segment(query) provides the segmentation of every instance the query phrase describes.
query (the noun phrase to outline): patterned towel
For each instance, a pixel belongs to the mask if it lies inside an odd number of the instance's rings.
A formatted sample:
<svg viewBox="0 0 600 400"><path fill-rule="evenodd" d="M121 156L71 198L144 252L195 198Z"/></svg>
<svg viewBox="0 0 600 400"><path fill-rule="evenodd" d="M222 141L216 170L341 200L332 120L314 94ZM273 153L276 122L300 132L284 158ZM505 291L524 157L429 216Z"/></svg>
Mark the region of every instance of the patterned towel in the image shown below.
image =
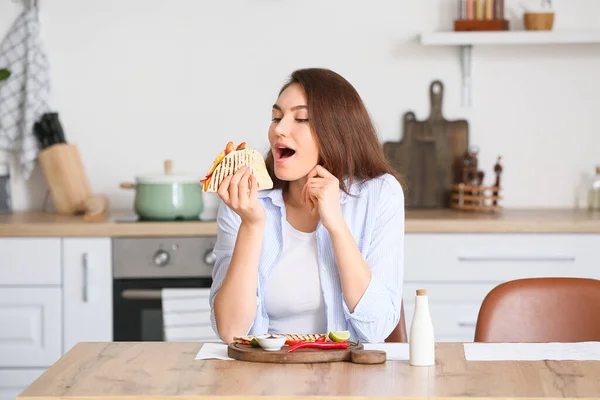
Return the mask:
<svg viewBox="0 0 600 400"><path fill-rule="evenodd" d="M210 317L210 308L209 299L210 288L163 288L161 292L163 325L164 341L178 341L219 342L220 340L212 328Z"/></svg>
<svg viewBox="0 0 600 400"><path fill-rule="evenodd" d="M27 7L19 16L0 45L0 68L8 68L12 73L8 80L0 82L0 148L18 154L21 173L25 180L30 178L39 151L38 142L34 135L33 128L35 121L39 119L42 114L49 111L47 102L50 90L50 84L48 66L48 60L41 41L37 7Z"/></svg>

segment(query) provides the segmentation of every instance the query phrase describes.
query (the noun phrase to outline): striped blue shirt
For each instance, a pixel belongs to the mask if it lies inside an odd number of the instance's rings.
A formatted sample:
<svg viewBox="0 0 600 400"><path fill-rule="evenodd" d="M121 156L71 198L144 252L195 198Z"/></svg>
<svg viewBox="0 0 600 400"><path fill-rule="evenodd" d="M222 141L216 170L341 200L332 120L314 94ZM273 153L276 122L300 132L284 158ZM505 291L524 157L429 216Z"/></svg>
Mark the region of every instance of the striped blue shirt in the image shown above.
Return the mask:
<svg viewBox="0 0 600 400"><path fill-rule="evenodd" d="M328 231L319 223L316 231L320 280L324 298L328 331L339 331L348 330L351 334L351 340L369 343L383 342L399 322L402 291L404 248L404 194L398 181L391 175L386 174L377 178L353 184L349 191L351 197L340 190L340 199L343 216L371 272L371 281L355 308L350 312L343 295L336 260ZM264 307L265 287L280 256L283 246L282 222L287 218L281 188L259 192L259 199L266 211L265 235L259 263L256 316L248 334L268 333L269 319ZM214 312L214 298L224 280L232 255L241 218L221 201L217 216L218 234L214 252L216 256L213 272L213 282L210 293L211 319L213 330L218 334ZM302 273L302 266L298 266L298 273ZM316 332L289 332L294 333L320 333Z"/></svg>

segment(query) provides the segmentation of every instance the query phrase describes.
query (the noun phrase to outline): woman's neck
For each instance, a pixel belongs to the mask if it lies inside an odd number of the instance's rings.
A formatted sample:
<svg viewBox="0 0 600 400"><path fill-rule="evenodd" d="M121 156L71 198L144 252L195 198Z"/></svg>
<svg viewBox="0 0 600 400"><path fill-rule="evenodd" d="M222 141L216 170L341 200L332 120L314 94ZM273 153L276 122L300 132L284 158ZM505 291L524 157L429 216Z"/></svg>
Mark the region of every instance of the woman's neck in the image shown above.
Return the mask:
<svg viewBox="0 0 600 400"><path fill-rule="evenodd" d="M310 204L302 204L302 190L306 181L306 177L289 183L287 189L283 192L283 197L286 209L287 221L296 229L303 232L314 232L317 227L319 220L319 214L311 212Z"/></svg>
<svg viewBox="0 0 600 400"><path fill-rule="evenodd" d="M287 188L283 194L284 201L286 205L299 209L306 207L309 208L307 204L303 204L302 191L306 181L305 177L298 180L289 182Z"/></svg>

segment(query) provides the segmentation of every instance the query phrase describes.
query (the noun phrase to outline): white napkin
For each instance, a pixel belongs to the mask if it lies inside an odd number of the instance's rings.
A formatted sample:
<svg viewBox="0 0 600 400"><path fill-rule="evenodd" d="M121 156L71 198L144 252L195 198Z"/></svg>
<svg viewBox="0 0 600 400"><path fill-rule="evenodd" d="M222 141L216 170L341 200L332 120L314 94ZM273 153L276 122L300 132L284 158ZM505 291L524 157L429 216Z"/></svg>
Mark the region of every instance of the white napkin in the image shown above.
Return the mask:
<svg viewBox="0 0 600 400"><path fill-rule="evenodd" d="M469 361L529 361L552 360L600 360L600 342L592 342L558 343L554 342L552 343L464 343L464 347L465 359Z"/></svg>
<svg viewBox="0 0 600 400"><path fill-rule="evenodd" d="M203 343L202 347L195 357L195 360L215 359L226 360L233 360L233 358L228 357L227 352L227 344L215 343Z"/></svg>
<svg viewBox="0 0 600 400"><path fill-rule="evenodd" d="M397 360L398 361L409 360L409 343L365 343L363 345L365 350L380 350L386 352L386 360L389 361Z"/></svg>

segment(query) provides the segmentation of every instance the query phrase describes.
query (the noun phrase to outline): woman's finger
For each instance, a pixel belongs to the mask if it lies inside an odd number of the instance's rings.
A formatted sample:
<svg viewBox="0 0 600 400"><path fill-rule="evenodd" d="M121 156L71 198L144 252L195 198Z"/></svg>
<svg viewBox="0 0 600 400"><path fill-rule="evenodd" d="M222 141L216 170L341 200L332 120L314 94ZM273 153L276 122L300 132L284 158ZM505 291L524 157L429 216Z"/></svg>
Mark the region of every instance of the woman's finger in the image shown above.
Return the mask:
<svg viewBox="0 0 600 400"><path fill-rule="evenodd" d="M318 199L312 194L309 193L307 194L308 198L308 203L310 204L310 208L312 212L313 211L317 208L318 203Z"/></svg>
<svg viewBox="0 0 600 400"><path fill-rule="evenodd" d="M328 178L334 178L336 177L332 174L326 169L320 165L315 166L316 174L321 177Z"/></svg>
<svg viewBox="0 0 600 400"><path fill-rule="evenodd" d="M238 191L239 200L241 204L246 204L248 200L249 196L249 188L248 186L250 174L250 170L246 169L239 182Z"/></svg>
<svg viewBox="0 0 600 400"><path fill-rule="evenodd" d="M309 184L308 185L308 186L310 189L323 188L327 187L327 183L319 182L313 182Z"/></svg>
<svg viewBox="0 0 600 400"><path fill-rule="evenodd" d="M317 168L318 165L309 171L309 172L306 177L307 179L307 180L318 175Z"/></svg>
<svg viewBox="0 0 600 400"><path fill-rule="evenodd" d="M239 200L238 189L239 183L241 178L245 172L244 168L243 166L242 168L238 169L231 179L230 186L230 197L233 201L237 202Z"/></svg>
<svg viewBox="0 0 600 400"><path fill-rule="evenodd" d="M318 188L308 187L306 197L307 195L307 203L314 203L312 204L316 206L316 205L315 201L318 199L318 195L321 190L321 189Z"/></svg>
<svg viewBox="0 0 600 400"><path fill-rule="evenodd" d="M227 175L223 180L219 186L218 190L217 188L217 193L222 200L226 203L228 202L230 197L229 192L229 183L231 179L232 175Z"/></svg>
<svg viewBox="0 0 600 400"><path fill-rule="evenodd" d="M256 177L254 175L250 175L250 200L252 201L258 198L258 193L257 195L258 189L258 185Z"/></svg>
<svg viewBox="0 0 600 400"><path fill-rule="evenodd" d="M307 180L307 183L321 182L324 183L331 181L330 180L326 178L320 177L312 177Z"/></svg>

